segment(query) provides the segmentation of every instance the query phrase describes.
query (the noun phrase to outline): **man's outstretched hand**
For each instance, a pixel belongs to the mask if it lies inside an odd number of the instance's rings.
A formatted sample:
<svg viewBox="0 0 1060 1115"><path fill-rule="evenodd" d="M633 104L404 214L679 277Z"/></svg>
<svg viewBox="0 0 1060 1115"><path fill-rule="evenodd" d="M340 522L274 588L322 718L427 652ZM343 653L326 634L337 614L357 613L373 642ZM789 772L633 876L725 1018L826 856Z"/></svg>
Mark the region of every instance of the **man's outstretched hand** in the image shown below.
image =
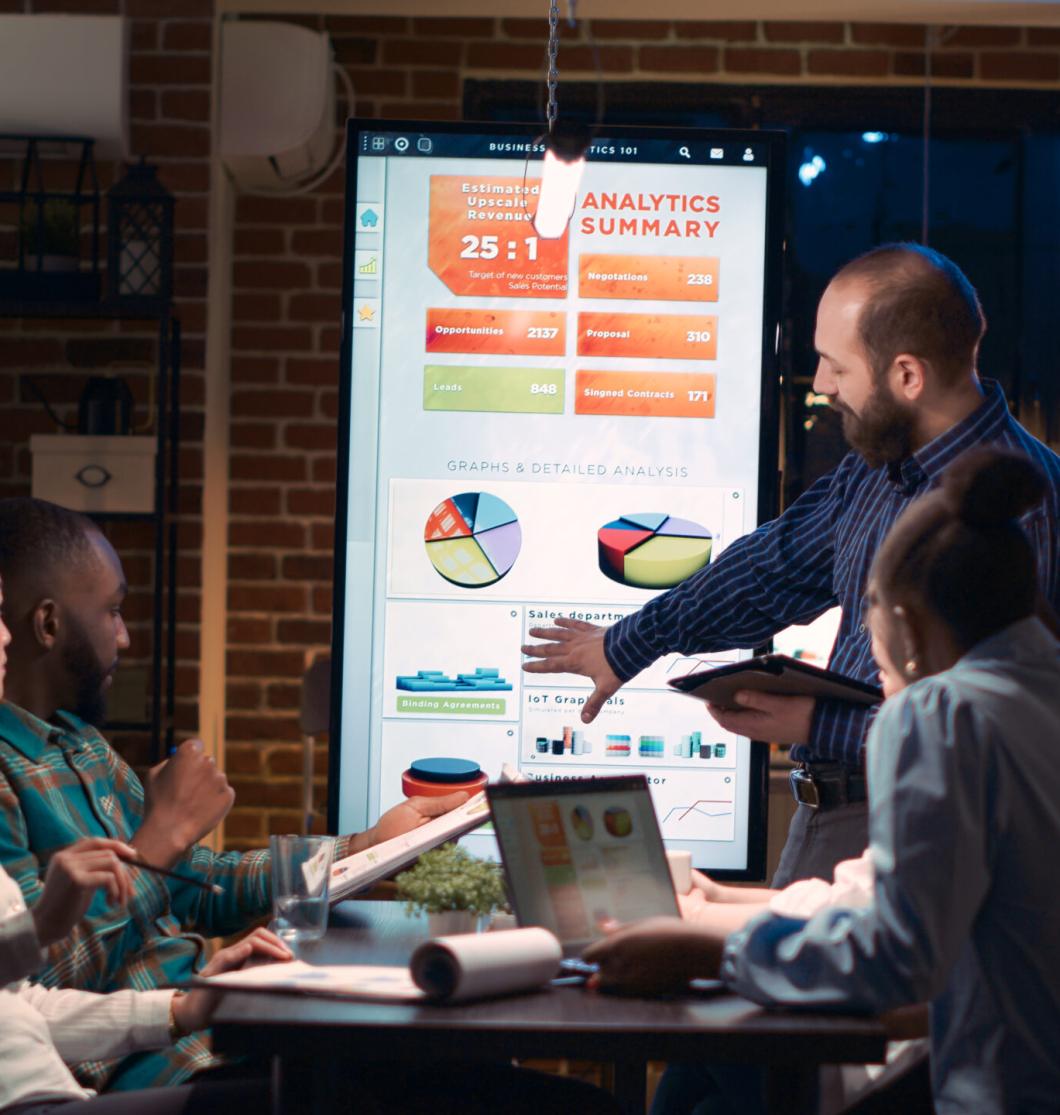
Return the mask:
<svg viewBox="0 0 1060 1115"><path fill-rule="evenodd" d="M400 803L381 815L375 825L363 835L366 839L366 846L371 846L413 830L463 804L469 798L466 791L457 791L448 795L437 797L415 796Z"/></svg>
<svg viewBox="0 0 1060 1115"><path fill-rule="evenodd" d="M558 617L553 627L535 627L530 629L529 635L544 642L521 646L522 652L535 661L524 662L522 670L532 673L573 673L588 677L594 683L594 690L581 711L581 719L585 724L593 721L606 702L623 684L611 667L604 652L604 637L606 628L572 618Z"/></svg>

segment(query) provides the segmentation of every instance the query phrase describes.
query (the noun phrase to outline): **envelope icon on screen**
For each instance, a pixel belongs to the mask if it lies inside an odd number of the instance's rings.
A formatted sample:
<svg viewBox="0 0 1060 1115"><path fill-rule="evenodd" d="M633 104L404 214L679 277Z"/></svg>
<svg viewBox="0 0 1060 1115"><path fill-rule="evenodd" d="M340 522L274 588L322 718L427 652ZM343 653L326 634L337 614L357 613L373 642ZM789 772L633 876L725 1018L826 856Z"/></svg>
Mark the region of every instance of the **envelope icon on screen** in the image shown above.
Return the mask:
<svg viewBox="0 0 1060 1115"><path fill-rule="evenodd" d="M719 147L712 147L710 150L710 158L715 159L720 159L724 157L724 149Z"/></svg>

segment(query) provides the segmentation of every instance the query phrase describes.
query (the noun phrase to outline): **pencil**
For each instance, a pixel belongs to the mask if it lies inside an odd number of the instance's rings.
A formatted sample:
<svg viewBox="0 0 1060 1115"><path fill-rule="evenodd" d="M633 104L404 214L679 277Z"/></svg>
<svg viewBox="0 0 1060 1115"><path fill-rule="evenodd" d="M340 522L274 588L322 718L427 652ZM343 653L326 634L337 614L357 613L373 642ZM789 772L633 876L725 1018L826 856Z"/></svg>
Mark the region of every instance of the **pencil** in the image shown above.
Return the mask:
<svg viewBox="0 0 1060 1115"><path fill-rule="evenodd" d="M224 888L218 884L208 882L193 876L156 866L140 860L129 861L131 866L149 872L160 875L207 890L216 895L224 894Z"/></svg>

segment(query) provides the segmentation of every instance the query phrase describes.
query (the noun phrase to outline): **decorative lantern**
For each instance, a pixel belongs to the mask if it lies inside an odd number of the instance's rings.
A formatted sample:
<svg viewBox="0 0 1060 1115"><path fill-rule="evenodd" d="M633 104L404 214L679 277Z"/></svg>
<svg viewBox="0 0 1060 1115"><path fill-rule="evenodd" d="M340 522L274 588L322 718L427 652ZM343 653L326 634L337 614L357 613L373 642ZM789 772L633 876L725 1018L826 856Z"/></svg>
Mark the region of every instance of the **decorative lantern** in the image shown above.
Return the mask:
<svg viewBox="0 0 1060 1115"><path fill-rule="evenodd" d="M173 246L173 198L156 179L156 168L142 161L127 171L126 176L108 191L107 237L108 241L108 300L121 310L159 312L168 305L172 294Z"/></svg>

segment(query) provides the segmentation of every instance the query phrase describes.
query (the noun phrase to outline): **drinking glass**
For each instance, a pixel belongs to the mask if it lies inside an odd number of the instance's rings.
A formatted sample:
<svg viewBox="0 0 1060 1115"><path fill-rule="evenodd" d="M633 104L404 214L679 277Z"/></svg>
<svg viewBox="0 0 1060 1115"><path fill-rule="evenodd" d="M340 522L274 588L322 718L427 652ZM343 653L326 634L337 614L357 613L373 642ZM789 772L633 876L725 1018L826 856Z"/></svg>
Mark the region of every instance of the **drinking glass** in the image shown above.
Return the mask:
<svg viewBox="0 0 1060 1115"><path fill-rule="evenodd" d="M326 836L273 835L270 840L273 911L272 930L294 948L299 942L317 940L323 936L327 926L329 887L335 837Z"/></svg>

